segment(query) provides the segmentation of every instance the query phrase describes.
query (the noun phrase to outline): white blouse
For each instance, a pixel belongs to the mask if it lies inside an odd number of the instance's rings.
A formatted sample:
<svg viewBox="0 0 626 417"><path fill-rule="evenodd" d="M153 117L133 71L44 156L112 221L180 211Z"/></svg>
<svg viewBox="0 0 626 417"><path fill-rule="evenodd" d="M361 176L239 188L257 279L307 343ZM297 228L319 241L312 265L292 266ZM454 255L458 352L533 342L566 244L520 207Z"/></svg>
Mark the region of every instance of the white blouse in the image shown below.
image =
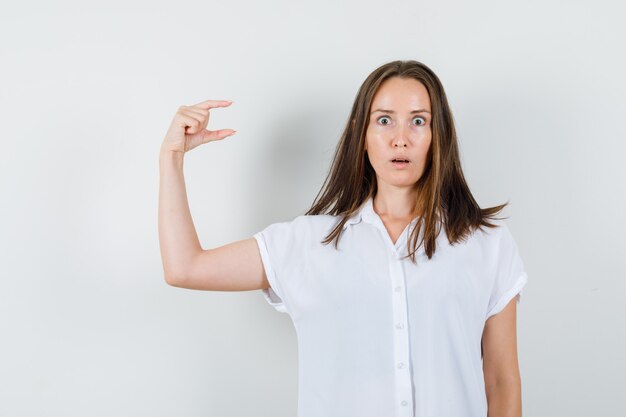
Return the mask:
<svg viewBox="0 0 626 417"><path fill-rule="evenodd" d="M419 218L412 219L394 245L370 198L346 223L336 251L333 241L327 245L320 243L337 223L340 216L324 215L301 215L291 221L274 223L254 235L271 288L262 291L264 298L278 311L289 315L296 330L298 345L298 417L487 417L487 404L482 366L481 341L485 320L502 310L516 295L519 301L527 276L514 239L503 220L492 221L501 227L474 231L468 239L453 246L448 241L444 230L439 234L433 258L429 260L421 246L416 253L416 265L407 257L407 237Z"/></svg>

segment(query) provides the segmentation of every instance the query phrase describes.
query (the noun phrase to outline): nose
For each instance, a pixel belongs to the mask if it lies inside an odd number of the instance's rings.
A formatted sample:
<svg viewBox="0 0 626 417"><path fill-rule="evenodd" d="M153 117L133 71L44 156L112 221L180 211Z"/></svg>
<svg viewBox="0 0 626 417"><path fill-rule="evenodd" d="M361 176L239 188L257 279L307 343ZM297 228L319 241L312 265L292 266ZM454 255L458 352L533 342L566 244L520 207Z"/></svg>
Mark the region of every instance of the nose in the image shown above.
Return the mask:
<svg viewBox="0 0 626 417"><path fill-rule="evenodd" d="M395 148L396 147L407 147L406 143L407 141L405 133L405 127L400 127L398 132L393 142Z"/></svg>

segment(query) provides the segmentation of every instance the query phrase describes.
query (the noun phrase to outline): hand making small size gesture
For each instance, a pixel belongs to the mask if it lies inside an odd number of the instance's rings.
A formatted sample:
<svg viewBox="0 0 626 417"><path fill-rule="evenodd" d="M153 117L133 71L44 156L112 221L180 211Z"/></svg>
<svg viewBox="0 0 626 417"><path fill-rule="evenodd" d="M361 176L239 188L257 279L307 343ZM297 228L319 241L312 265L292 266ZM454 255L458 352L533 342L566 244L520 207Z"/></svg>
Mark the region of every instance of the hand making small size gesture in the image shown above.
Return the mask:
<svg viewBox="0 0 626 417"><path fill-rule="evenodd" d="M168 151L184 153L202 144L216 140L220 140L228 136L235 134L237 130L229 129L222 129L213 131L206 129L209 119L211 109L230 106L233 102L229 100L207 100L191 106L182 105L178 109L167 132L166 136L161 147L161 151Z"/></svg>

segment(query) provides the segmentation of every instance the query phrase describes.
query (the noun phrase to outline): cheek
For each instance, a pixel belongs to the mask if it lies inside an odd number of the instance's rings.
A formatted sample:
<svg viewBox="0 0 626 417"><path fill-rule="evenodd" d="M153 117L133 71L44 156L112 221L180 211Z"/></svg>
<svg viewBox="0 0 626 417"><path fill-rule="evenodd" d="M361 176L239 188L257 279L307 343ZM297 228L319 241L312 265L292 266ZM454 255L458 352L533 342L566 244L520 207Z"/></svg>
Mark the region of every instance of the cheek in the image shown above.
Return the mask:
<svg viewBox="0 0 626 417"><path fill-rule="evenodd" d="M388 144L391 139L388 132L374 127L375 128L369 128L366 132L366 140L368 153L372 154L371 155L372 159L376 159L380 157L386 158L385 153L388 153Z"/></svg>
<svg viewBox="0 0 626 417"><path fill-rule="evenodd" d="M370 146L373 139L376 139L379 135L380 131L379 133L377 130L374 126L370 125L366 130L366 141L368 142L368 146Z"/></svg>
<svg viewBox="0 0 626 417"><path fill-rule="evenodd" d="M366 138L365 140L366 144L366 148L369 152L371 151L372 153L376 152L376 148L379 147L382 142L383 138L380 132L375 129L370 127L366 131Z"/></svg>
<svg viewBox="0 0 626 417"><path fill-rule="evenodd" d="M428 127L424 127L416 128L415 134L417 139L423 142L430 142L432 135L432 130L430 126L430 124Z"/></svg>
<svg viewBox="0 0 626 417"><path fill-rule="evenodd" d="M430 132L431 131L429 131L425 133L421 139L420 137L420 146L424 151L428 150L431 144L432 140L432 136Z"/></svg>
<svg viewBox="0 0 626 417"><path fill-rule="evenodd" d="M416 143L420 154L425 156L429 149L432 141L432 134L429 128L420 133L416 138Z"/></svg>

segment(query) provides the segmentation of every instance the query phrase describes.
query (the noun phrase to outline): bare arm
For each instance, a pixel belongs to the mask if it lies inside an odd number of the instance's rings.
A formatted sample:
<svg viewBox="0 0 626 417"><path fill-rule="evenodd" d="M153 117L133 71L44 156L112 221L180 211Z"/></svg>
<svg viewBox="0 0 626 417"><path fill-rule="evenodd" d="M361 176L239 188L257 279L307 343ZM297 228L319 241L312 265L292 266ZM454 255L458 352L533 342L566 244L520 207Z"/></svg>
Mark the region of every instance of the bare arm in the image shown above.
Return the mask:
<svg viewBox="0 0 626 417"><path fill-rule="evenodd" d="M521 390L521 379L518 365L516 327L516 301L514 297L503 310L488 319L485 326L482 339L483 357L483 369L488 406L488 417L522 417Z"/></svg>
<svg viewBox="0 0 626 417"><path fill-rule="evenodd" d="M174 117L160 150L159 161L160 177L158 221L160 247L165 279L169 285L193 289L235 291L265 288L269 287L262 263L258 247L254 238L250 238L205 251L200 244L189 209L183 171L184 154L198 145L230 136L235 132L231 129L212 131L206 129L211 108L228 106L232 103L227 101L208 100L193 106L181 106Z"/></svg>
<svg viewBox="0 0 626 417"><path fill-rule="evenodd" d="M166 281L171 284L182 276L193 258L197 257L202 250L192 219L188 204L183 171L183 153L166 150L161 150L159 158L160 179L159 198L159 210L158 215L160 248L164 272Z"/></svg>
<svg viewBox="0 0 626 417"><path fill-rule="evenodd" d="M202 251L189 261L187 269L181 277L169 284L177 287L200 290L225 291L242 291L269 288L269 283L265 274L258 246L254 238L248 238L215 248Z"/></svg>

